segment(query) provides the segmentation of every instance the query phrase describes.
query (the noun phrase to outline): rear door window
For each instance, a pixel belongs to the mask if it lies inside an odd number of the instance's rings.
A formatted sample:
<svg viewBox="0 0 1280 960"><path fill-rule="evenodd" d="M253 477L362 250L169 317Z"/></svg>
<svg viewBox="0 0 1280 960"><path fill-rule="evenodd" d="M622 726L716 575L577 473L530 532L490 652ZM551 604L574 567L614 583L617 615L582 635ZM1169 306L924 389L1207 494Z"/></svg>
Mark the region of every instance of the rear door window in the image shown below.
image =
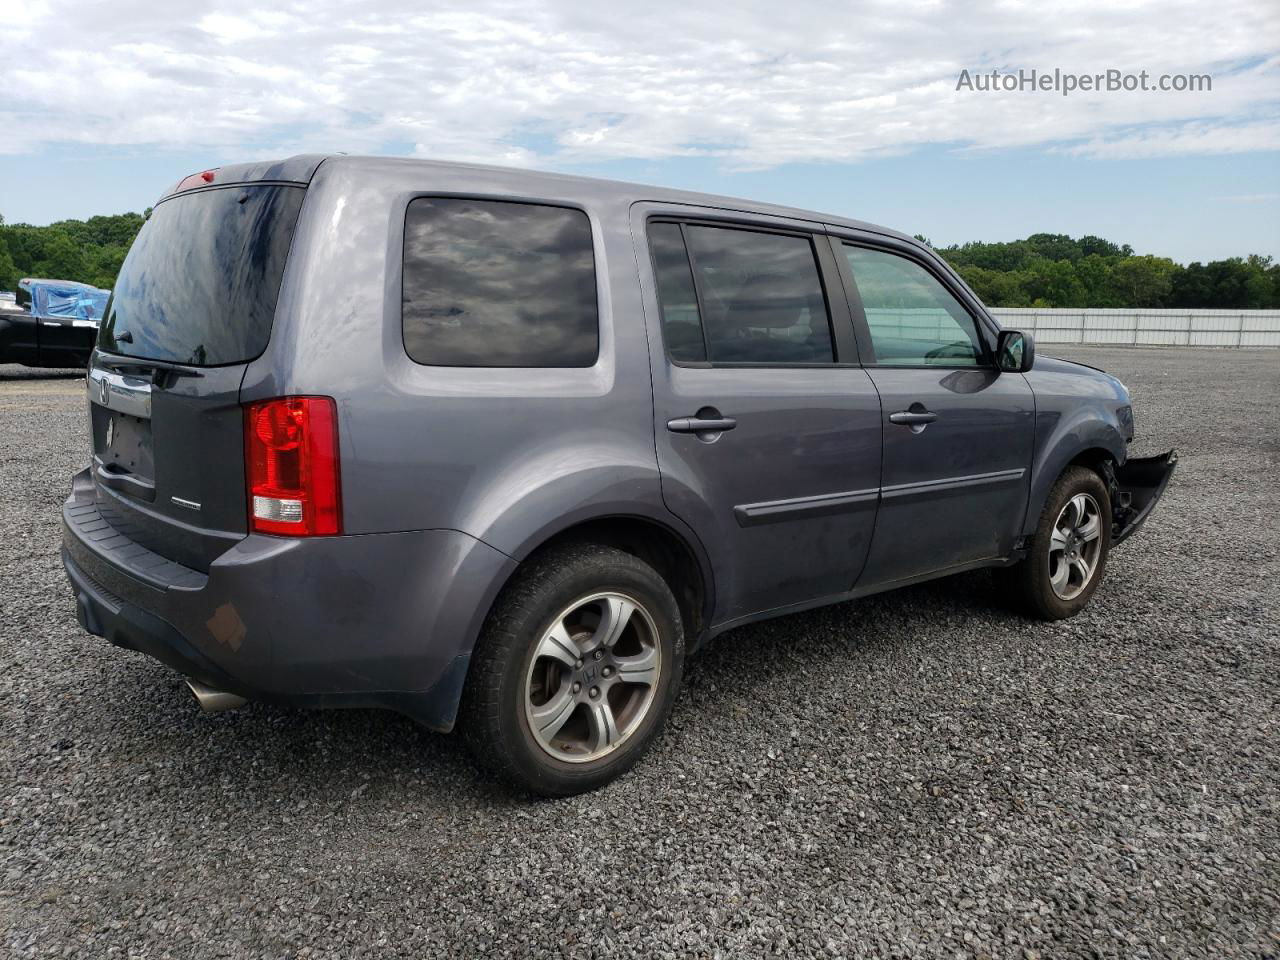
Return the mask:
<svg viewBox="0 0 1280 960"><path fill-rule="evenodd" d="M301 186L251 185L203 190L175 196L158 204L134 241L118 275L98 336L98 347L116 354L201 366L245 363L263 353L269 339L282 277L305 189Z"/></svg>
<svg viewBox="0 0 1280 960"><path fill-rule="evenodd" d="M409 203L405 221L402 315L404 346L410 358L422 364L468 367L590 367L598 357L599 335L596 277L590 222L584 211L548 205L459 198L418 198Z"/></svg>
<svg viewBox="0 0 1280 960"><path fill-rule="evenodd" d="M805 236L693 224L656 223L650 228L668 352L674 361L707 360L713 363L757 363L790 364L831 363L835 358L830 321L812 240ZM701 335L701 348L694 335L694 328Z"/></svg>
<svg viewBox="0 0 1280 960"><path fill-rule="evenodd" d="M700 362L708 360L694 283L681 227L678 223L658 222L650 227L650 239L654 260L666 347L671 358L679 362Z"/></svg>

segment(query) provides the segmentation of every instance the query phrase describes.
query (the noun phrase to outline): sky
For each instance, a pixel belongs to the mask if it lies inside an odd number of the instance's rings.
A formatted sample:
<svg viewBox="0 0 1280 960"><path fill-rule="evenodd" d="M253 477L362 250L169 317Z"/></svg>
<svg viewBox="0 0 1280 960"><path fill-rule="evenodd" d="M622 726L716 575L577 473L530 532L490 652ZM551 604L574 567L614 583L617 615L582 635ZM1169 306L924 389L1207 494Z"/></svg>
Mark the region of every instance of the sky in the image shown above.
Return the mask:
<svg viewBox="0 0 1280 960"><path fill-rule="evenodd" d="M144 208L183 175L220 164L310 151L411 155L550 169L749 197L876 222L928 237L937 246L972 240L1008 240L1038 232L1093 234L1184 262L1258 253L1280 258L1280 5L1269 0L1038 2L951 3L938 0L830 3L544 2L477 0L454 6L395 0L280 3L207 2L0 0L0 213L7 222L41 223ZM1056 70L1075 76L1147 73L1151 87L1163 76L1208 75L1212 89L1187 90L979 89L990 74Z"/></svg>

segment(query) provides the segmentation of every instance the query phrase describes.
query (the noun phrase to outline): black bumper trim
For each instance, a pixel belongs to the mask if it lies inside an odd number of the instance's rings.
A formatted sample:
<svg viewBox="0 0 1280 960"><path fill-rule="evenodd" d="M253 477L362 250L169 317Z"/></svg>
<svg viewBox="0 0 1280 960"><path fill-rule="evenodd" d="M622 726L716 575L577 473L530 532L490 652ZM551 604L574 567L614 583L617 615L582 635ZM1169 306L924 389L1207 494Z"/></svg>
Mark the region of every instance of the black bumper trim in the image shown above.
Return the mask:
<svg viewBox="0 0 1280 960"><path fill-rule="evenodd" d="M1163 454L1142 458L1132 458L1115 470L1116 493L1113 497L1113 523L1112 546L1122 542L1138 531L1145 522L1165 491L1177 465L1177 451L1172 449Z"/></svg>
<svg viewBox="0 0 1280 960"><path fill-rule="evenodd" d="M214 664L198 650L173 626L159 617L117 596L91 578L76 562L64 546L60 554L75 596L77 619L88 633L102 637L115 646L146 654L184 675L216 688L251 698L254 693Z"/></svg>
<svg viewBox="0 0 1280 960"><path fill-rule="evenodd" d="M64 536L64 542L74 543L75 559L83 565L87 554L158 591L173 589L200 590L207 584L207 575L154 552L130 536L131 531L118 527L96 502L82 502L71 498L63 506L63 523L71 533L71 538Z"/></svg>

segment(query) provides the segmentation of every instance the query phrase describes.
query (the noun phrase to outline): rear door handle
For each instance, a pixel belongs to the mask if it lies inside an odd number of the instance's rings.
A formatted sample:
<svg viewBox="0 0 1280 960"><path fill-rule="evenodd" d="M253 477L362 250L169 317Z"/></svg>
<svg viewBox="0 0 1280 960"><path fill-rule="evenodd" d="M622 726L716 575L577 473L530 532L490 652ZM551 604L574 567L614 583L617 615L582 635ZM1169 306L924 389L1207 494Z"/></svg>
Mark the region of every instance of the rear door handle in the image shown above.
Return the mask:
<svg viewBox="0 0 1280 960"><path fill-rule="evenodd" d="M734 429L737 424L736 418L728 417L695 417L676 418L669 420L667 426L669 431L679 433L695 433L712 432L716 433Z"/></svg>
<svg viewBox="0 0 1280 960"><path fill-rule="evenodd" d="M895 424L912 426L919 425L925 425L937 421L937 414L929 411L920 412L912 411L904 411L891 414L889 418L891 422Z"/></svg>

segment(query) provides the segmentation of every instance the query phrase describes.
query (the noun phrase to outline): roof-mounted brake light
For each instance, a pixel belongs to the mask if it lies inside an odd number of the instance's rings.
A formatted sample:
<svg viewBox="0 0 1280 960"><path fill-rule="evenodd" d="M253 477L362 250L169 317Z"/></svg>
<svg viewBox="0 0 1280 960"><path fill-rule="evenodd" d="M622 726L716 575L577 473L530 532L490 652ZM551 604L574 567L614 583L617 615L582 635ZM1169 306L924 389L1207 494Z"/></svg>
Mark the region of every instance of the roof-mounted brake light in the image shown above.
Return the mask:
<svg viewBox="0 0 1280 960"><path fill-rule="evenodd" d="M175 188L175 192L200 186L203 186L213 182L215 178L217 168L213 168L202 172L190 175L182 179Z"/></svg>

